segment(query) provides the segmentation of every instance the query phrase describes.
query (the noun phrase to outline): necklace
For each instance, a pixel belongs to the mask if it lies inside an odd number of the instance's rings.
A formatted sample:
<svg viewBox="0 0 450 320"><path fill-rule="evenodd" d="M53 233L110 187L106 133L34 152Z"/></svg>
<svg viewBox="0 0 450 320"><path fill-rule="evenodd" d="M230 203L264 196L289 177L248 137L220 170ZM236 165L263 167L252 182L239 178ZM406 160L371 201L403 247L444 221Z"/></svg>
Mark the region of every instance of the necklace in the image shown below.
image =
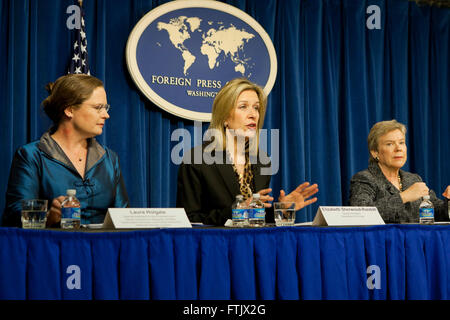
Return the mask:
<svg viewBox="0 0 450 320"><path fill-rule="evenodd" d="M79 161L80 162L81 162L85 159L87 158L87 154L86 150L84 150L82 149L80 153L79 151L77 157Z"/></svg>
<svg viewBox="0 0 450 320"><path fill-rule="evenodd" d="M401 178L399 173L397 179L398 177L399 188L401 192L403 188L402 186L402 183Z"/></svg>

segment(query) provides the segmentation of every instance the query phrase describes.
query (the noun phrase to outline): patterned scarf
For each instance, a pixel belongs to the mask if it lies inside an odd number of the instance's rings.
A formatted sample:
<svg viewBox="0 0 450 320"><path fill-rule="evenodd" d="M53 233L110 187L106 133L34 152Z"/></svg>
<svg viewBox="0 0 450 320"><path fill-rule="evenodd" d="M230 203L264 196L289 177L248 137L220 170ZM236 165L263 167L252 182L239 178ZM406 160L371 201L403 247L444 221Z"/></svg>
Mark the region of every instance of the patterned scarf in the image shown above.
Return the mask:
<svg viewBox="0 0 450 320"><path fill-rule="evenodd" d="M239 174L236 167L233 162L233 169L238 179L240 187L240 192L242 196L243 194L244 200L246 200L252 197L253 193L252 187L253 185L253 173L251 169L251 164L249 160L248 155L246 155L246 160L244 168L244 171L243 176Z"/></svg>

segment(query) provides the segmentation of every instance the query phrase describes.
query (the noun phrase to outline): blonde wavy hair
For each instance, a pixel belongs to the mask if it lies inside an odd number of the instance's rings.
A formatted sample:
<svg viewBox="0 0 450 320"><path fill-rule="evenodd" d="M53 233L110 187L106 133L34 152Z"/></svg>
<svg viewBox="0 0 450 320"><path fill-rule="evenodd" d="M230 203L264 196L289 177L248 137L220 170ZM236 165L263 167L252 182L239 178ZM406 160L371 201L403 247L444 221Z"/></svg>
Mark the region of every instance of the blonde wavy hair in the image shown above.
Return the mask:
<svg viewBox="0 0 450 320"><path fill-rule="evenodd" d="M259 137L259 132L263 125L267 104L267 97L262 88L261 87L245 78L237 78L228 82L218 93L214 100L212 110L212 118L208 130L217 130L220 134L215 135L215 139L213 142L213 147L217 150L226 150L226 130L225 123L234 111L238 97L243 91L252 90L257 94L259 101L259 119L257 124L256 139L251 139L257 145L249 146L249 150L257 150Z"/></svg>

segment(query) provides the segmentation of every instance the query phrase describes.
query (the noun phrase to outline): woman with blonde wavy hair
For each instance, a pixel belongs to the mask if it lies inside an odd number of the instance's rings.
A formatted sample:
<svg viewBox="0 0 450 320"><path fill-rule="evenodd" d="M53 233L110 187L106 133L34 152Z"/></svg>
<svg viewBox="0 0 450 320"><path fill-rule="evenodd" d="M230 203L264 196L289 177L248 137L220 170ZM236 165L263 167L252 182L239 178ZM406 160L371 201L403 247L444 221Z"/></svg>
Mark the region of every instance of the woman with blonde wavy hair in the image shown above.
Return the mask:
<svg viewBox="0 0 450 320"><path fill-rule="evenodd" d="M248 203L252 200L252 194L258 193L266 208L272 209L270 202L275 199L269 194L273 191L269 187L271 175L265 174L263 170L271 165L261 161L261 153L259 149L259 134L263 124L266 111L267 99L263 89L245 78L238 78L230 81L221 89L215 98L212 110L212 119L208 131L212 141L197 147L188 154L179 169L177 191L177 207L184 207L191 222L201 222L205 224L222 225L231 217L231 206L237 195L241 194ZM281 189L278 201L291 201L296 203L296 211L314 202L318 198L309 198L318 192L317 184L311 185L307 181L287 195ZM266 222L273 222L273 210L267 210ZM202 153L202 161L196 164L195 153ZM203 161L209 156L215 161Z"/></svg>
<svg viewBox="0 0 450 320"><path fill-rule="evenodd" d="M258 150L259 132L263 125L267 104L267 98L262 88L246 79L239 78L228 82L226 87L218 93L213 103L212 112L212 117L209 130L216 130L220 133L215 137L216 139L212 144L216 148L224 150L228 147L234 146L234 149L238 147L237 141L239 136L247 138L242 140L245 144L244 147L246 150L255 154ZM250 125L238 128L229 128L229 119L236 104L231 104L229 101L236 102L243 91L254 92L250 95L256 95L258 103L257 108L258 118L258 122L250 121ZM241 110L244 106L240 106Z"/></svg>

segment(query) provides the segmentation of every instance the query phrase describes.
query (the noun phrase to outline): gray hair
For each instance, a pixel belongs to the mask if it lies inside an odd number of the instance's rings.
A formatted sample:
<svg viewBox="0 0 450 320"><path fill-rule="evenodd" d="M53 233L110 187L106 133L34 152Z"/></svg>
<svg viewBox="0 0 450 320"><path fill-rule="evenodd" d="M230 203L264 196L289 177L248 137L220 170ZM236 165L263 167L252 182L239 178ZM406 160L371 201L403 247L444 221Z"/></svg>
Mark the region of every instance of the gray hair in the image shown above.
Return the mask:
<svg viewBox="0 0 450 320"><path fill-rule="evenodd" d="M400 130L406 137L406 132L407 130L405 125L396 121L394 118L393 120L377 122L371 129L368 136L368 141L369 161L377 161L372 157L371 151L378 151L378 146L379 138L387 133L396 130Z"/></svg>

